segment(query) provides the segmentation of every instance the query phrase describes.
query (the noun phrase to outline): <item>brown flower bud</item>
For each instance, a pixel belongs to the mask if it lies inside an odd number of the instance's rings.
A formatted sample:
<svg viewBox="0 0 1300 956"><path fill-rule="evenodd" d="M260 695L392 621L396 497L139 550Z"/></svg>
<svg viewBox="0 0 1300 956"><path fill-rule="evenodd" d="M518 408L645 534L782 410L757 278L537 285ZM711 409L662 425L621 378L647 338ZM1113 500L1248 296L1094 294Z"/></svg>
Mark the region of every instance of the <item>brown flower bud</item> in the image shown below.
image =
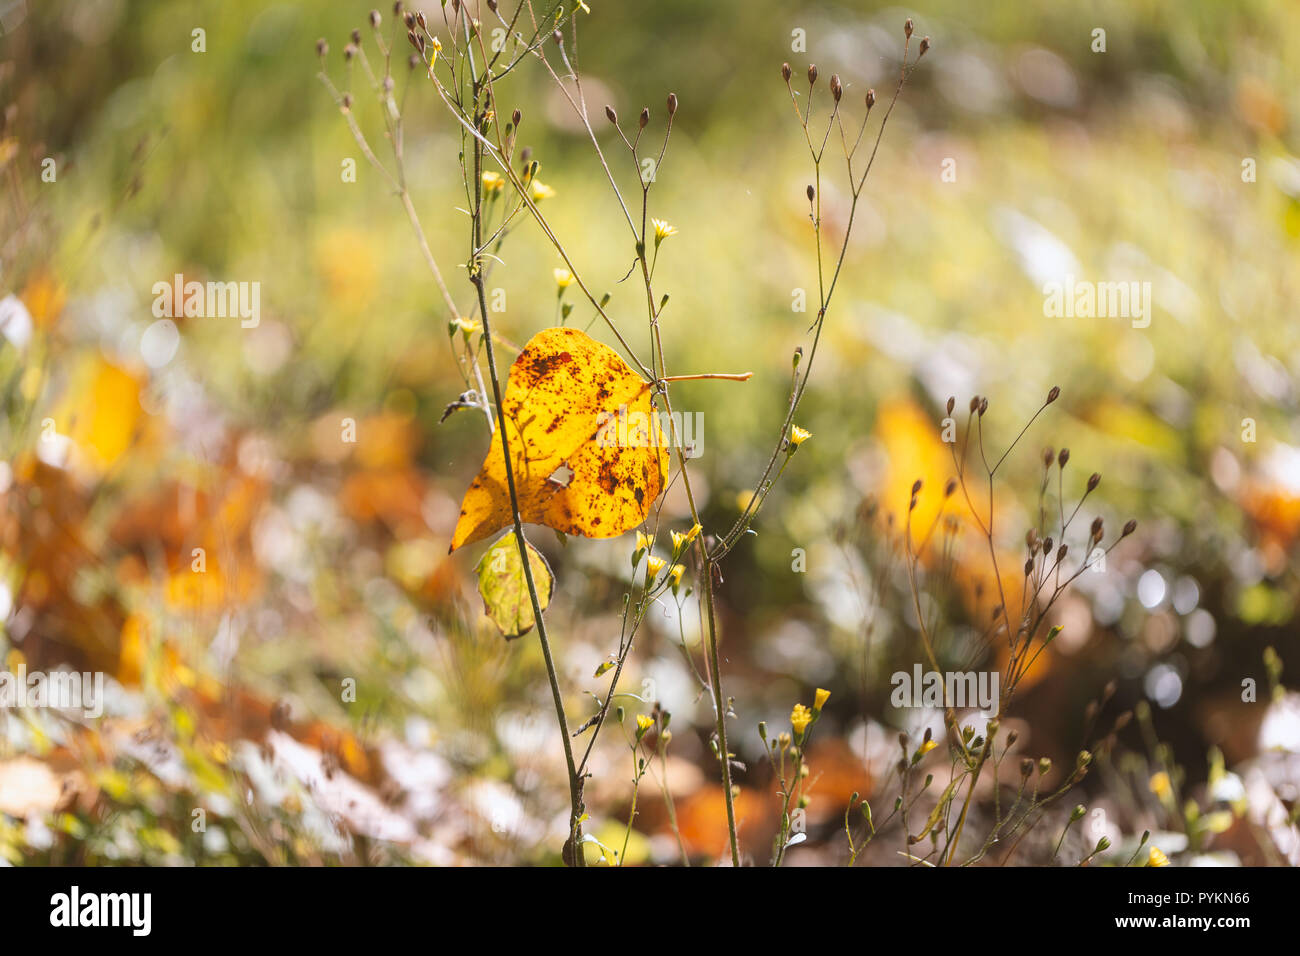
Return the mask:
<svg viewBox="0 0 1300 956"><path fill-rule="evenodd" d="M971 413L975 413L978 409L980 404L980 397L977 395L972 397L969 404L969 409Z"/></svg>
<svg viewBox="0 0 1300 956"><path fill-rule="evenodd" d="M814 199L815 195L815 189L811 184L807 186L806 193L808 199L811 203Z"/></svg>
<svg viewBox="0 0 1300 956"><path fill-rule="evenodd" d="M1135 519L1130 519L1124 526L1122 530L1122 537L1126 537L1134 532L1137 526L1137 523Z"/></svg>
<svg viewBox="0 0 1300 956"><path fill-rule="evenodd" d="M951 497L955 492L958 486L957 480L954 478L949 478L945 486L944 493L944 497Z"/></svg>
<svg viewBox="0 0 1300 956"><path fill-rule="evenodd" d="M648 106L641 111L639 118L639 126L642 130L647 126L650 118Z"/></svg>
<svg viewBox="0 0 1300 956"><path fill-rule="evenodd" d="M981 418L985 414L989 406L989 402L987 396L981 399L980 405L978 412Z"/></svg>
<svg viewBox="0 0 1300 956"><path fill-rule="evenodd" d="M1063 469L1070 459L1070 453L1068 448L1062 448L1058 456L1058 464Z"/></svg>
<svg viewBox="0 0 1300 956"><path fill-rule="evenodd" d="M605 107L605 115L611 124L617 125L617 115L614 109L610 104Z"/></svg>
<svg viewBox="0 0 1300 956"><path fill-rule="evenodd" d="M1101 477L1099 473L1093 473L1089 478L1087 484L1087 491L1090 492L1094 490L1099 484L1101 480Z"/></svg>
<svg viewBox="0 0 1300 956"><path fill-rule="evenodd" d="M344 93L341 99L342 108L346 111L349 110L352 104L352 98L350 93Z"/></svg>
<svg viewBox="0 0 1300 956"><path fill-rule="evenodd" d="M910 493L914 496L918 494L921 489L923 485L922 480L918 479L914 482Z"/></svg>
<svg viewBox="0 0 1300 956"><path fill-rule="evenodd" d="M372 28L377 28L381 22L381 16L378 10L371 10L369 14L369 22Z"/></svg>
<svg viewBox="0 0 1300 956"><path fill-rule="evenodd" d="M403 21L408 29L414 29L416 22L415 15L408 10L403 16Z"/></svg>
<svg viewBox="0 0 1300 956"><path fill-rule="evenodd" d="M1103 520L1100 516L1093 519L1091 526L1091 535L1094 540L1100 539L1103 534Z"/></svg>
<svg viewBox="0 0 1300 956"><path fill-rule="evenodd" d="M788 84L792 76L792 70L789 62L782 63L781 72L783 78Z"/></svg>
<svg viewBox="0 0 1300 956"><path fill-rule="evenodd" d="M522 113L520 109L516 108L512 112L512 123L517 130L522 120Z"/></svg>
<svg viewBox="0 0 1300 956"><path fill-rule="evenodd" d="M1047 404L1050 404L1057 400L1060 394L1060 390L1059 386L1053 386L1050 390L1047 397Z"/></svg>
<svg viewBox="0 0 1300 956"><path fill-rule="evenodd" d="M360 30L355 28L351 31L350 38L354 44L360 44L361 40L361 35Z"/></svg>
<svg viewBox="0 0 1300 956"><path fill-rule="evenodd" d="M316 43L316 52L319 57L324 57L328 52L328 42L323 38L319 38Z"/></svg>
<svg viewBox="0 0 1300 956"><path fill-rule="evenodd" d="M350 43L345 45L344 50L344 54L345 60L350 61L354 56L356 52L356 47Z"/></svg>
<svg viewBox="0 0 1300 956"><path fill-rule="evenodd" d="M1056 555L1057 564L1063 561L1069 549L1068 544L1062 543L1059 548Z"/></svg>
<svg viewBox="0 0 1300 956"><path fill-rule="evenodd" d="M926 53L931 48L931 41L928 35L921 40L919 50L918 59Z"/></svg>
<svg viewBox="0 0 1300 956"><path fill-rule="evenodd" d="M830 90L835 101L839 102L842 96L843 89L841 80L837 74L832 74L830 81Z"/></svg>
<svg viewBox="0 0 1300 956"><path fill-rule="evenodd" d="M1047 536L1043 541L1043 550L1045 554L1051 551L1053 547L1054 540L1051 536Z"/></svg>
<svg viewBox="0 0 1300 956"><path fill-rule="evenodd" d="M669 116L675 115L678 105L677 95L674 93L670 93L667 99L667 109Z"/></svg>
<svg viewBox="0 0 1300 956"><path fill-rule="evenodd" d="M914 26L912 18L907 18L904 27L905 36L909 38L913 35Z"/></svg>
<svg viewBox="0 0 1300 956"><path fill-rule="evenodd" d="M810 64L807 73L808 80L810 87L814 85L818 76L818 70L815 64Z"/></svg>
<svg viewBox="0 0 1300 956"><path fill-rule="evenodd" d="M946 406L946 411L950 416L955 407L955 397L951 396L947 399Z"/></svg>
<svg viewBox="0 0 1300 956"><path fill-rule="evenodd" d="M874 106L876 99L876 95L874 89L869 89L866 94L865 100L868 111Z"/></svg>

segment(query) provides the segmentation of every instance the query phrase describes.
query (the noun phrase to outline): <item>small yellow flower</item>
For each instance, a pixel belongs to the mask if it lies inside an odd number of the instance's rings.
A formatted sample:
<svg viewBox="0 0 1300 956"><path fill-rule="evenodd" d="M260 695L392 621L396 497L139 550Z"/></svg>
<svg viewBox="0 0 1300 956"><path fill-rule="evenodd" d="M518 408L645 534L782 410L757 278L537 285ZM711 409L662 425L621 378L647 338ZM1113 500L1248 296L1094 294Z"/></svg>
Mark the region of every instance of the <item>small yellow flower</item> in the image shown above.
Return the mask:
<svg viewBox="0 0 1300 956"><path fill-rule="evenodd" d="M654 719L649 716L642 714L637 714L636 721L638 729L642 734L646 732L654 726Z"/></svg>
<svg viewBox="0 0 1300 956"><path fill-rule="evenodd" d="M1167 856L1161 850L1152 845L1150 852L1147 866L1154 867L1160 867L1169 866L1170 862Z"/></svg>
<svg viewBox="0 0 1300 956"><path fill-rule="evenodd" d="M554 279L559 290L562 291L572 285L576 280L574 275L569 269L557 268L553 270Z"/></svg>
<svg viewBox="0 0 1300 956"><path fill-rule="evenodd" d="M530 185L530 191L531 197L534 202L539 202L546 199L550 199L556 197L556 191L551 187L543 183L539 180L534 179Z"/></svg>
<svg viewBox="0 0 1300 956"><path fill-rule="evenodd" d="M936 748L939 745L935 739L931 738L931 739L924 741L918 750L919 754L923 756Z"/></svg>
<svg viewBox="0 0 1300 956"><path fill-rule="evenodd" d="M674 531L671 534L674 554L680 553L688 541L685 533Z"/></svg>
<svg viewBox="0 0 1300 956"><path fill-rule="evenodd" d="M692 543L702 530L702 526L697 521L687 533L686 531L685 540Z"/></svg>
<svg viewBox="0 0 1300 956"><path fill-rule="evenodd" d="M462 318L456 318L451 323L452 327L467 335L477 334L483 330L480 321Z"/></svg>
<svg viewBox="0 0 1300 956"><path fill-rule="evenodd" d="M668 563L664 559L653 555L647 559L647 564L649 575L649 580L653 581Z"/></svg>
<svg viewBox="0 0 1300 956"><path fill-rule="evenodd" d="M821 711L830 695L830 691L824 689L818 688L815 693L815 698L813 708L815 712Z"/></svg>
<svg viewBox="0 0 1300 956"><path fill-rule="evenodd" d="M482 179L483 189L485 193L492 194L499 193L504 189L505 183L505 179L500 173L490 171L482 173Z"/></svg>
<svg viewBox="0 0 1300 956"><path fill-rule="evenodd" d="M636 531L636 546L635 550L640 551L645 551L650 549L653 544L653 538L640 531Z"/></svg>
<svg viewBox="0 0 1300 956"><path fill-rule="evenodd" d="M664 220L658 219L652 219L656 246L661 243L664 239L677 234L678 229Z"/></svg>
<svg viewBox="0 0 1300 956"><path fill-rule="evenodd" d="M796 736L802 736L813 719L813 712L800 703L795 705L791 713L790 721L795 732Z"/></svg>
<svg viewBox="0 0 1300 956"><path fill-rule="evenodd" d="M685 569L683 565L679 564L674 564L670 570L669 575L674 593L678 589Z"/></svg>
<svg viewBox="0 0 1300 956"><path fill-rule="evenodd" d="M1152 776L1149 782L1149 787L1152 793L1163 800L1171 791L1171 783L1168 773L1161 771Z"/></svg>
<svg viewBox="0 0 1300 956"><path fill-rule="evenodd" d="M791 429L790 442L793 447L797 447L811 437L811 433L797 425L792 425Z"/></svg>

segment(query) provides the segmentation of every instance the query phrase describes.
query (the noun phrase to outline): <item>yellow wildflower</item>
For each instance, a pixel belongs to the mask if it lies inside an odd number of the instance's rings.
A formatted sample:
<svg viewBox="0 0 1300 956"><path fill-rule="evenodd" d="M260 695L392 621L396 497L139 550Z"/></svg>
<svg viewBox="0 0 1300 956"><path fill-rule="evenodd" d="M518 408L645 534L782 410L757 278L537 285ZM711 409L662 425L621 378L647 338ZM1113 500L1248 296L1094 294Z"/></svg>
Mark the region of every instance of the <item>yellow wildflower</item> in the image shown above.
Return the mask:
<svg viewBox="0 0 1300 956"><path fill-rule="evenodd" d="M656 246L661 243L664 239L677 234L677 229L673 226L664 220L658 219L652 219Z"/></svg>
<svg viewBox="0 0 1300 956"><path fill-rule="evenodd" d="M567 288L575 282L575 276L569 269L557 268L553 270L554 279L560 292Z"/></svg>
<svg viewBox="0 0 1300 956"><path fill-rule="evenodd" d="M791 429L790 442L793 447L797 447L811 437L811 433L797 425L792 425Z"/></svg>
<svg viewBox="0 0 1300 956"><path fill-rule="evenodd" d="M815 693L815 698L813 708L814 712L819 712L823 707L830 695L830 691L824 689L818 688Z"/></svg>
<svg viewBox="0 0 1300 956"><path fill-rule="evenodd" d="M555 198L556 192L554 189L538 180L534 179L530 185L530 191L531 197L534 202L539 202L546 199Z"/></svg>
<svg viewBox="0 0 1300 956"><path fill-rule="evenodd" d="M791 713L790 722L797 736L802 736L813 719L813 712L800 703L795 705Z"/></svg>
<svg viewBox="0 0 1300 956"><path fill-rule="evenodd" d="M636 721L638 729L642 734L648 731L654 724L654 719L649 716L639 713L636 717Z"/></svg>
<svg viewBox="0 0 1300 956"><path fill-rule="evenodd" d="M1157 773L1150 778L1149 785L1150 791L1163 800L1171 790L1171 783L1168 773L1162 771Z"/></svg>
<svg viewBox="0 0 1300 956"><path fill-rule="evenodd" d="M653 538L640 531L636 531L636 546L635 550L640 551L645 551L651 548L653 544Z"/></svg>
<svg viewBox="0 0 1300 956"><path fill-rule="evenodd" d="M1170 862L1167 856L1161 850L1152 845L1150 852L1147 866L1154 867L1160 867L1169 866Z"/></svg>
<svg viewBox="0 0 1300 956"><path fill-rule="evenodd" d="M664 559L653 555L648 558L647 563L649 574L649 580L653 581L668 563Z"/></svg>
<svg viewBox="0 0 1300 956"><path fill-rule="evenodd" d="M702 529L701 525L697 521L687 533L686 531L685 540L688 542L692 542L698 536Z"/></svg>
<svg viewBox="0 0 1300 956"><path fill-rule="evenodd" d="M505 179L500 173L490 171L482 173L482 179L483 189L485 193L492 194L499 193L504 189L505 183Z"/></svg>
<svg viewBox="0 0 1300 956"><path fill-rule="evenodd" d="M674 564L670 570L669 575L674 593L678 589L685 569L683 565L679 564Z"/></svg>

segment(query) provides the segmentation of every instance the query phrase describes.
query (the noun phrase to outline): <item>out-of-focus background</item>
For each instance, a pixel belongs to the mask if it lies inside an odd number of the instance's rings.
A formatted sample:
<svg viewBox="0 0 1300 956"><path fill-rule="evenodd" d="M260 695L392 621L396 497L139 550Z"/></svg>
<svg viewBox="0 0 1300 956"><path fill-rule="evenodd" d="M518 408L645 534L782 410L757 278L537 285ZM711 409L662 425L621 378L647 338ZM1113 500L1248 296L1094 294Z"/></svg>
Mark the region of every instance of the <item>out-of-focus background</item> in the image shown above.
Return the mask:
<svg viewBox="0 0 1300 956"><path fill-rule="evenodd" d="M1297 550L1300 546L1300 142L1300 11L1287 2L800 3L588 2L577 53L597 130L625 187L636 175L601 115L606 101L630 119L646 104L659 137L670 90L681 102L650 210L678 229L661 247L655 285L672 298L661 325L670 371L754 371L751 381L678 384L678 407L703 414L702 456L691 467L708 530L726 529L750 494L784 416L792 356L813 317L791 303L817 283L805 190L812 168L779 68L817 66L843 78L845 111L857 118L868 87L886 102L897 78L904 18L933 40L891 117L862 202L799 424L811 431L750 534L726 562L720 592L723 665L746 854L765 861L780 808L755 725L788 726L792 704L832 691L812 744L808 840L789 852L790 864L844 860L843 811L855 790L886 814L898 730L942 729L932 714L889 706L889 675L921 660L905 578L883 544L917 477L934 496L952 470L940 434L945 399L987 395L986 437L1003 449L1057 384L1062 390L998 475L1008 548L1034 517L1042 447L1070 447L1066 498L1102 473L1083 514L1140 526L1053 611L1064 630L1016 694L1017 752L1068 767L1089 738L1088 704L1115 682L1100 721L1137 707L1108 761L1068 801L1104 811L1059 860L1076 861L1104 831L1115 847L1098 861L1125 863L1145 829L1175 863L1296 864L1300 726ZM341 53L355 27L378 65L364 2L0 2L0 503L0 655L5 670L106 672L104 717L14 706L0 711L0 858L12 863L558 863L568 792L536 635L507 644L484 617L472 574L483 545L446 555L461 497L488 445L481 414L443 411L462 392L446 316L400 203L364 157L318 76L317 38L329 41L325 65L381 159L392 165L375 96ZM499 92L499 109L523 109L522 136L555 194L544 207L582 274L637 344L647 336L625 223L585 134L541 66L526 62ZM674 740L664 779L689 857L713 861L726 843L721 790L707 743L713 716L679 651L678 618L655 610L645 624L625 680L672 711ZM537 529L557 584L547 616L576 726L608 681L591 675L614 648L632 541L568 541ZM395 45L407 180L432 249L462 307L470 305L458 133L421 69L407 70L404 29ZM512 235L493 280L506 297L496 328L514 343L555 322L557 255L533 224ZM1151 322L1045 315L1045 283L1150 281ZM260 321L155 315L153 286L186 280L260 283ZM590 832L621 849L633 770L621 730L611 727L592 767ZM670 862L681 857L654 777L628 840L627 862ZM827 229L838 236L849 212L841 163L828 161L821 188ZM947 605L952 663L970 660L977 608ZM901 863L901 838L858 862ZM693 597L679 637L699 645ZM684 529L685 504L670 497L664 516Z"/></svg>

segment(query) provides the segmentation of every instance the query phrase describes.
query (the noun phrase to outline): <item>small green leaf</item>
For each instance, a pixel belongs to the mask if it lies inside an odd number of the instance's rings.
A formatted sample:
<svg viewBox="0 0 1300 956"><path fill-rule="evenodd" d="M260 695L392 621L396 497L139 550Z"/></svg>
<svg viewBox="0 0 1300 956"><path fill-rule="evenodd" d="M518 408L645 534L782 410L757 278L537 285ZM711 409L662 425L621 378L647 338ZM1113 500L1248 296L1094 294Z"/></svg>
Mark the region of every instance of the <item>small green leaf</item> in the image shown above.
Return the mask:
<svg viewBox="0 0 1300 956"><path fill-rule="evenodd" d="M535 624L533 611L514 530L500 537L484 554L477 566L478 590L484 601L486 614L496 625L508 641L526 634ZM530 544L526 544L538 595L538 602L542 611L548 606L553 588L553 579L550 569L541 553Z"/></svg>

